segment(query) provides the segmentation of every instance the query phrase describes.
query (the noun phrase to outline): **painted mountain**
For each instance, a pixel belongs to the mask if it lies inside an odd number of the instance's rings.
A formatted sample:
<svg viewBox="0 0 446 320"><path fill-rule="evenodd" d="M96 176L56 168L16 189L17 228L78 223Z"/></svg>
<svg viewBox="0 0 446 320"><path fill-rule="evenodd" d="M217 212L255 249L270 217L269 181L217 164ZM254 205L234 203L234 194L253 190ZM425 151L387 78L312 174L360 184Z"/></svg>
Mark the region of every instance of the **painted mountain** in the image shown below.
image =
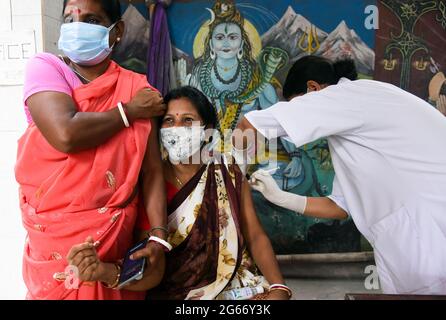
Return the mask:
<svg viewBox="0 0 446 320"><path fill-rule="evenodd" d="M327 38L328 34L315 26L304 17L301 15L296 13L290 5L285 13L279 22L266 32L262 37L262 44L264 48L268 46L281 48L287 51L292 62L298 59L306 54L306 52L300 48L299 43L302 37L304 37L312 28L320 43ZM304 48L308 46L308 38L305 38L301 45Z"/></svg>
<svg viewBox="0 0 446 320"><path fill-rule="evenodd" d="M269 46L282 48L288 52L290 56L291 63L308 54L303 48L308 48L308 38L307 34L313 29L313 35L317 38L320 45L319 49L312 54L321 55L334 60L345 57L349 57L355 60L358 68L358 72L368 75L373 74L375 54L367 45L356 33L352 28L351 30L343 20L336 29L329 34L318 28L301 15L296 13L291 5L277 24L275 25L262 36L262 43L263 47ZM303 36L305 37L302 43L298 45Z"/></svg>
<svg viewBox="0 0 446 320"><path fill-rule="evenodd" d="M351 58L355 60L357 65L358 70L360 73L368 75L373 74L375 54L373 50L368 47L356 33L352 28L351 30L343 20L338 26L325 40L315 55L320 55L335 60L341 58Z"/></svg>

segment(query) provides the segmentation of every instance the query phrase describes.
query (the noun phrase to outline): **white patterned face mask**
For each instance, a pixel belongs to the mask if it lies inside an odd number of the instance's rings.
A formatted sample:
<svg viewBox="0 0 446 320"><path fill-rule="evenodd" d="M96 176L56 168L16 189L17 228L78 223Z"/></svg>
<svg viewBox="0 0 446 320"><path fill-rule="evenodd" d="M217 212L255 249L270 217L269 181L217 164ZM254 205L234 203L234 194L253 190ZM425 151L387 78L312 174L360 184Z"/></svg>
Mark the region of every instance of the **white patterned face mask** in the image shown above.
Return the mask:
<svg viewBox="0 0 446 320"><path fill-rule="evenodd" d="M164 147L167 151L169 155L169 159L172 163L176 164L180 162L183 162L188 159L199 151L205 139L205 126L192 126L190 127L180 127L162 128L160 131L161 141Z"/></svg>

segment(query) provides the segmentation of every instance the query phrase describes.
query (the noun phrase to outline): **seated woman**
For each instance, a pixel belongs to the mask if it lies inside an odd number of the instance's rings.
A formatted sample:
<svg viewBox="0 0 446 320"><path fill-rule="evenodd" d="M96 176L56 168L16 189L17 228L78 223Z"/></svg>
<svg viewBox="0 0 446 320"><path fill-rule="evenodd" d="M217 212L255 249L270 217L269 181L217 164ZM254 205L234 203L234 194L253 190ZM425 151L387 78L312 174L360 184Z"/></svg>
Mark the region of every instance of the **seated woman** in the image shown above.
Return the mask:
<svg viewBox="0 0 446 320"><path fill-rule="evenodd" d="M211 104L201 92L191 87L184 87L173 91L166 96L167 112L162 121L162 128L160 132L162 143L168 154L168 160L164 161L163 165L168 201L168 241L173 247L172 251L166 255L166 270L161 284L148 292L147 299L188 299L192 300L231 299L290 299L291 291L284 284L271 244L256 215L248 182L243 176L238 166L222 164L216 156L206 163L201 156L205 139L205 130L216 128L217 119ZM149 230L146 215L142 215L139 224L140 229ZM257 264L263 276L257 271Z"/></svg>

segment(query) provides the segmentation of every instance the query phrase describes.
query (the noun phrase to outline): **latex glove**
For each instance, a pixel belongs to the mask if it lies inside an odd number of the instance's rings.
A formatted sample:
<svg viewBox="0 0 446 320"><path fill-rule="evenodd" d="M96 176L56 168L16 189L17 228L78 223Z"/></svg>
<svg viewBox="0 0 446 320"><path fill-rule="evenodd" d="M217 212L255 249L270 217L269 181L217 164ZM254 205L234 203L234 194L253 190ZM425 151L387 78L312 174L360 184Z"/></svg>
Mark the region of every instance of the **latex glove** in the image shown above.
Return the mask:
<svg viewBox="0 0 446 320"><path fill-rule="evenodd" d="M446 116L446 96L444 95L440 95L437 101L437 108L442 114Z"/></svg>
<svg viewBox="0 0 446 320"><path fill-rule="evenodd" d="M300 158L294 157L293 157L291 161L288 165L284 171L284 175L288 178L290 178L290 179L299 177L302 172L302 162Z"/></svg>
<svg viewBox="0 0 446 320"><path fill-rule="evenodd" d="M303 214L305 210L307 202L307 197L298 195L281 190L277 184L274 179L269 173L264 170L258 170L251 175L250 184L253 189L262 193L267 200L272 203L295 212Z"/></svg>

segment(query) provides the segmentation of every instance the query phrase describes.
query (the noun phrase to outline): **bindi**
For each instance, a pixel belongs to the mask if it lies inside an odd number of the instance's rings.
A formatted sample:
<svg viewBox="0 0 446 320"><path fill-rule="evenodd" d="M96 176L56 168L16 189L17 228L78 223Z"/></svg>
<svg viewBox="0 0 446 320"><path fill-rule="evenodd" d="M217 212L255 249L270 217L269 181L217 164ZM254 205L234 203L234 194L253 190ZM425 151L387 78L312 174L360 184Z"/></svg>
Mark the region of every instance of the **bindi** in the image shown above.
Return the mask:
<svg viewBox="0 0 446 320"><path fill-rule="evenodd" d="M69 10L70 15L79 15L81 14L81 10L77 7L72 7L74 8L71 8L70 12Z"/></svg>

